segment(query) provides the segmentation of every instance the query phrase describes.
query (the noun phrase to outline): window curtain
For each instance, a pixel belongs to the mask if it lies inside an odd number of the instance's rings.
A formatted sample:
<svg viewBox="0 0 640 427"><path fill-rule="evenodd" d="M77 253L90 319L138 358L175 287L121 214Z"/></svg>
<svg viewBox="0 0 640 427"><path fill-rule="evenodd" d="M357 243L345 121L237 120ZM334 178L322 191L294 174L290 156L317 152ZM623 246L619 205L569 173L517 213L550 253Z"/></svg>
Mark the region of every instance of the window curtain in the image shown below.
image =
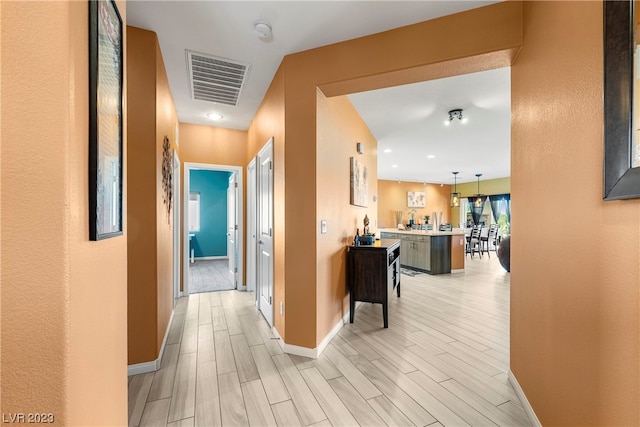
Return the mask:
<svg viewBox="0 0 640 427"><path fill-rule="evenodd" d="M489 198L490 203L494 220L497 223L499 216L501 211L504 211L507 217L508 222L510 223L510 194L501 194L499 195L490 195Z"/></svg>
<svg viewBox="0 0 640 427"><path fill-rule="evenodd" d="M479 224L484 207L486 200L486 196L482 196L480 205L476 205L477 197L468 197L467 199L470 206L473 221L475 225Z"/></svg>

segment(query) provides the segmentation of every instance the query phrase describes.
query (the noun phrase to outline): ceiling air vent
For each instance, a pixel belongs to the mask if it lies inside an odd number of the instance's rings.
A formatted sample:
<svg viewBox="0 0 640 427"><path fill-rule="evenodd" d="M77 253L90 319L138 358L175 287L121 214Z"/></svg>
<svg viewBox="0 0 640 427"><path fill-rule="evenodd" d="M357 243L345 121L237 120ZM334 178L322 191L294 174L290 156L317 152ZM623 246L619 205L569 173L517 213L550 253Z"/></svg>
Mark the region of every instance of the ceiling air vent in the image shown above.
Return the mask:
<svg viewBox="0 0 640 427"><path fill-rule="evenodd" d="M187 62L189 73L192 98L196 100L201 100L236 106L238 102L239 95L245 82L246 76L250 65L238 62L194 52L187 50Z"/></svg>

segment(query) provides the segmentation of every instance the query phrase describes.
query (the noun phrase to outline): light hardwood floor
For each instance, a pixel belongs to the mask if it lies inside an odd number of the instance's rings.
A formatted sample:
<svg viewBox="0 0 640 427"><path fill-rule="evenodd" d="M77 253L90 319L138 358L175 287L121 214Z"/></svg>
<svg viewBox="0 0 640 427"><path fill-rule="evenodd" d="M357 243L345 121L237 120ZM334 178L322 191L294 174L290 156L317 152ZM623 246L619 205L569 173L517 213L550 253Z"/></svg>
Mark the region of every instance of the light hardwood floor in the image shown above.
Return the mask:
<svg viewBox="0 0 640 427"><path fill-rule="evenodd" d="M509 274L502 270L494 253L491 258L466 258L466 272L453 275L402 277L402 297L393 299L389 309L389 329L383 329L381 305L364 303L357 307L353 324L346 323L317 360L283 353L262 316L255 308L253 293L233 291L194 294L180 300L177 306L160 371L129 377L129 426L178 426L360 425L425 426L430 425L525 426L530 424L507 377L509 361Z"/></svg>

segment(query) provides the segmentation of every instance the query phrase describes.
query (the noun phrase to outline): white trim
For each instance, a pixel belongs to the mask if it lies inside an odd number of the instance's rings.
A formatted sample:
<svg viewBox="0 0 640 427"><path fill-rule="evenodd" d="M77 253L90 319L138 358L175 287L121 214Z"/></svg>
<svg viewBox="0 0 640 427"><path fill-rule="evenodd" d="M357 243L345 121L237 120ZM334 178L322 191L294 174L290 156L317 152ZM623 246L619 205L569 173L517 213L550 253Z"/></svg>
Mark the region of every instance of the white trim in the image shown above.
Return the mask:
<svg viewBox="0 0 640 427"><path fill-rule="evenodd" d="M128 376L136 375L145 373L154 372L160 369L161 363L169 333L171 328L174 316L174 311L172 310L170 318L164 336L162 344L160 350L158 358L152 361L139 363L138 364L128 365Z"/></svg>
<svg viewBox="0 0 640 427"><path fill-rule="evenodd" d="M285 343L282 339L275 327L272 327L272 332L277 339L282 350L286 353L316 359L320 356L326 347L337 334L344 325L345 322L348 317L348 312L345 317L339 320L329 333L325 337L319 345L315 348L309 348Z"/></svg>
<svg viewBox="0 0 640 427"><path fill-rule="evenodd" d="M460 273L464 273L465 271L464 267L463 269L452 269L450 273L455 274Z"/></svg>
<svg viewBox="0 0 640 427"><path fill-rule="evenodd" d="M180 288L181 274L180 276L181 254L180 249L181 215L180 189L181 179L181 173L180 160L176 150L173 150L173 169L174 173L173 180L174 191L173 198L173 233L173 255L173 292L174 302L173 306L175 307L176 299L181 296ZM176 144L177 142L177 138L178 126L177 123L175 128L176 134Z"/></svg>
<svg viewBox="0 0 640 427"><path fill-rule="evenodd" d="M236 200L236 212L239 219L238 224L238 235L237 240L238 256L237 260L238 268L238 274L241 278L244 270L244 233L243 176L243 167L239 166L208 164L202 163L184 162L184 178L183 182L184 188L184 193L188 194L190 186L190 170L205 170L229 172L235 172L238 185L238 192ZM184 221L183 236L183 248L189 248L189 238L188 221ZM188 276L188 268L183 268L183 295L189 295ZM188 204L188 197L183 197L183 218L188 218L189 209ZM189 251L187 249L183 251L183 266L189 266ZM238 282L238 290L245 285Z"/></svg>
<svg viewBox="0 0 640 427"><path fill-rule="evenodd" d="M525 394L512 371L509 368L508 373L508 379L517 395L523 407L525 412L529 419L532 425L536 427L541 427L542 425L536 415Z"/></svg>
<svg viewBox="0 0 640 427"><path fill-rule="evenodd" d="M204 257L195 257L194 260L221 260L228 259L228 256L208 256Z"/></svg>

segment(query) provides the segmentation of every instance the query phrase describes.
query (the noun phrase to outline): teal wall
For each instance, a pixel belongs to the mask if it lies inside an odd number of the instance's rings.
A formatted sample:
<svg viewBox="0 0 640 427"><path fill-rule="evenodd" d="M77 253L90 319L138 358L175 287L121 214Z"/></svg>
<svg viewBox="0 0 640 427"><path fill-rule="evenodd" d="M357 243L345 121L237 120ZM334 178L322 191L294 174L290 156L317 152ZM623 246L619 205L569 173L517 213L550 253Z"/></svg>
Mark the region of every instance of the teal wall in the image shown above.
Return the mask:
<svg viewBox="0 0 640 427"><path fill-rule="evenodd" d="M230 172L202 170L191 170L189 178L189 192L200 192L200 232L190 232L196 235L191 241L195 257L227 256L227 191Z"/></svg>

